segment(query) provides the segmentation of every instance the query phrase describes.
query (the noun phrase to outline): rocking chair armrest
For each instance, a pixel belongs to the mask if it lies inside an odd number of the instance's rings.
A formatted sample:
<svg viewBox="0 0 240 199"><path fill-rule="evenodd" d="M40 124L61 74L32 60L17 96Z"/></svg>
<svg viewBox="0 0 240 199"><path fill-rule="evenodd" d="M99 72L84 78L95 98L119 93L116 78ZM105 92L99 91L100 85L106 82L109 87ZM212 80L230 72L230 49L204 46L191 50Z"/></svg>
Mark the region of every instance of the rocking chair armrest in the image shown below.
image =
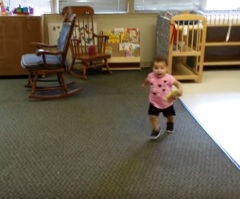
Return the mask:
<svg viewBox="0 0 240 199"><path fill-rule="evenodd" d="M57 56L58 55L62 55L65 53L62 51L57 51L55 52L47 50L42 49L38 49L36 52L37 57L38 56L42 56L43 63L45 67L47 67L46 56L47 55L52 55Z"/></svg>
<svg viewBox="0 0 240 199"><path fill-rule="evenodd" d="M93 32L93 37L100 38L109 39L109 36L107 35L98 35L94 33Z"/></svg>
<svg viewBox="0 0 240 199"><path fill-rule="evenodd" d="M36 55L39 56L44 55L42 56L49 55L55 55L55 56L59 55L63 55L65 53L62 51L54 51L56 52L42 49L38 49L36 52Z"/></svg>
<svg viewBox="0 0 240 199"><path fill-rule="evenodd" d="M47 48L54 48L58 47L55 45L51 45L38 42L32 42L31 45L34 46L35 46L39 49L44 47Z"/></svg>

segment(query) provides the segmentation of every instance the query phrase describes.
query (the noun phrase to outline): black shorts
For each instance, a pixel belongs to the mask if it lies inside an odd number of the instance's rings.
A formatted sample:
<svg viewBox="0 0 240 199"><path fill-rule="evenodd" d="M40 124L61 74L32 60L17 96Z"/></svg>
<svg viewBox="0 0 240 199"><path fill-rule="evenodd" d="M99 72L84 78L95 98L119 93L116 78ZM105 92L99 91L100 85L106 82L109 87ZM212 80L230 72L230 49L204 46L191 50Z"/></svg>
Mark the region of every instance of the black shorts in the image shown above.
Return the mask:
<svg viewBox="0 0 240 199"><path fill-rule="evenodd" d="M150 103L148 113L150 115L158 116L161 112L163 113L164 117L173 116L177 115L175 113L175 111L173 105L172 105L169 107L165 109L159 109L155 107L155 106Z"/></svg>

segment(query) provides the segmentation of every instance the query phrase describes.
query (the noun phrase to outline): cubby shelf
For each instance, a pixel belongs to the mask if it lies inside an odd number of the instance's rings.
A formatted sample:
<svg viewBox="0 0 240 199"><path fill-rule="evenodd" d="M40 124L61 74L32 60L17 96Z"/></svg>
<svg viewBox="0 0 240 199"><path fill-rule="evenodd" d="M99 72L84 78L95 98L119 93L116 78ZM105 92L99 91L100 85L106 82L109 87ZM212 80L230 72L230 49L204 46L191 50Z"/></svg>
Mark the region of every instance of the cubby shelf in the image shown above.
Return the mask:
<svg viewBox="0 0 240 199"><path fill-rule="evenodd" d="M240 29L240 24L236 24L232 25L228 24L208 24L207 27L207 33L205 45L205 50L204 67L213 66L231 66L236 65L236 66L240 65L240 33L239 35Z"/></svg>
<svg viewBox="0 0 240 199"><path fill-rule="evenodd" d="M181 50L176 50L172 51L172 56L177 56L175 57L180 56L199 56L200 54L200 52L191 48L191 47L185 45L182 49L180 47L179 49Z"/></svg>
<svg viewBox="0 0 240 199"><path fill-rule="evenodd" d="M180 62L174 63L173 62L172 73L175 77L176 79L181 80L193 80L197 81L198 79L198 74L195 72L189 67Z"/></svg>
<svg viewBox="0 0 240 199"><path fill-rule="evenodd" d="M140 63L140 57L111 57L108 62L111 63Z"/></svg>
<svg viewBox="0 0 240 199"><path fill-rule="evenodd" d="M226 65L224 66L231 65L240 65L240 55L239 57L227 56L218 56L216 57L205 57L204 66L215 66Z"/></svg>

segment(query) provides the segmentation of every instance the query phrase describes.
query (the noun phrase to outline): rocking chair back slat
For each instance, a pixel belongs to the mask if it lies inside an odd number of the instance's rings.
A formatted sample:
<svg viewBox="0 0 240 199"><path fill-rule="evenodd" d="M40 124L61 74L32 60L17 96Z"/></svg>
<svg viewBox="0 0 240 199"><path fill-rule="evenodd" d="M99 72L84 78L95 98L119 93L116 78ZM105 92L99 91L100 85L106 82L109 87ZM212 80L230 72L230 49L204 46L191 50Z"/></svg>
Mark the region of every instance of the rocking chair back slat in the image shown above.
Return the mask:
<svg viewBox="0 0 240 199"><path fill-rule="evenodd" d="M95 45L95 41L93 38L94 28L94 24L93 19L94 11L91 7L87 6L68 6L63 8L63 14L76 14L76 25L74 29L73 38L79 39L79 43L78 45L80 49L80 51L79 51L81 54L88 53L88 46L91 45ZM79 56L78 51L74 51L73 53L77 56ZM81 9L78 8L81 7Z"/></svg>

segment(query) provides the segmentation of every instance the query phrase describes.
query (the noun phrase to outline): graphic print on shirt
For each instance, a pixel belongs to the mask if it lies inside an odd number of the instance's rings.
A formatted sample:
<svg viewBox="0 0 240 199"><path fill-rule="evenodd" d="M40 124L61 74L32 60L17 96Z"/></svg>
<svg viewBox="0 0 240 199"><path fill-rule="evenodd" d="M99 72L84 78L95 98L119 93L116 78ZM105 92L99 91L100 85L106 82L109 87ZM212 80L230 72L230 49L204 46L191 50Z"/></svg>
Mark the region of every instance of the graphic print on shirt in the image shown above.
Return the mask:
<svg viewBox="0 0 240 199"><path fill-rule="evenodd" d="M168 107L174 103L166 101L166 97L171 91L171 89L173 85L174 77L168 74L167 73L164 77L158 78L154 72L148 74L147 80L148 80L150 88L149 96L149 100L151 104L152 104L157 108L164 109Z"/></svg>
<svg viewBox="0 0 240 199"><path fill-rule="evenodd" d="M150 81L151 91L154 96L159 97L163 97L167 95L166 91L169 89L167 89L169 86L167 80L159 80L157 81L153 78L151 78Z"/></svg>

